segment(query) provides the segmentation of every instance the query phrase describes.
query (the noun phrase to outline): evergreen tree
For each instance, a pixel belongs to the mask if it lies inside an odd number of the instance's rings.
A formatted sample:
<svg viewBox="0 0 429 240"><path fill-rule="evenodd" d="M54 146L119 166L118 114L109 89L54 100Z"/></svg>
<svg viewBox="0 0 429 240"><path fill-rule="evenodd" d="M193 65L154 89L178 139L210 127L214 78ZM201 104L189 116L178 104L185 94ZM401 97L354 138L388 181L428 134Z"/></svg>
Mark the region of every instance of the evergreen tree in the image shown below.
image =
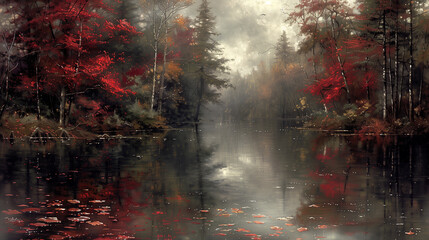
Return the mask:
<svg viewBox="0 0 429 240"><path fill-rule="evenodd" d="M195 42L194 57L197 70L197 101L196 111L194 117L195 122L199 121L200 115L200 110L203 103L210 102L214 102L218 101L220 95L216 90L228 87L228 81L218 76L219 74L226 73L227 69L226 64L227 60L220 56L222 52L217 41L213 40L216 35L215 30L215 18L211 13L208 1L204 0L203 1L199 8L199 14L196 19L195 28Z"/></svg>
<svg viewBox="0 0 429 240"><path fill-rule="evenodd" d="M292 61L293 59L293 55L294 51L290 45L285 31L284 30L276 45L275 49L275 53L277 61L281 63L286 64Z"/></svg>

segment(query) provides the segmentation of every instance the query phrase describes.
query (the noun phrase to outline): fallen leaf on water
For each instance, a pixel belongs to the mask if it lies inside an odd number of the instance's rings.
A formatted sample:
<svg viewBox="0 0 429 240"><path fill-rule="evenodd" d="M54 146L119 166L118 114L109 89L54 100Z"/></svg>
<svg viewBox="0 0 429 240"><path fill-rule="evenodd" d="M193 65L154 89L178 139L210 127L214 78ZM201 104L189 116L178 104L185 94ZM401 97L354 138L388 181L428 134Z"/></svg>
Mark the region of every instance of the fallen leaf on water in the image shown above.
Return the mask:
<svg viewBox="0 0 429 240"><path fill-rule="evenodd" d="M71 200L67 200L69 203L74 204L78 204L81 202L79 200L73 199Z"/></svg>
<svg viewBox="0 0 429 240"><path fill-rule="evenodd" d="M313 208L319 208L321 206L315 205L317 204L313 204L308 207Z"/></svg>
<svg viewBox="0 0 429 240"><path fill-rule="evenodd" d="M214 235L221 236L226 236L226 234L222 233L218 233Z"/></svg>
<svg viewBox="0 0 429 240"><path fill-rule="evenodd" d="M92 203L103 203L106 201L104 200L92 200L88 202Z"/></svg>
<svg viewBox="0 0 429 240"><path fill-rule="evenodd" d="M238 213L236 214L241 213L245 213L240 209L236 208L232 208L232 212L234 213Z"/></svg>
<svg viewBox="0 0 429 240"><path fill-rule="evenodd" d="M44 223L30 223L31 226L42 227L50 226L48 224Z"/></svg>
<svg viewBox="0 0 429 240"><path fill-rule="evenodd" d="M228 227L235 226L235 224L220 224L217 226L222 227Z"/></svg>
<svg viewBox="0 0 429 240"><path fill-rule="evenodd" d="M294 226L294 224L289 223L285 223L286 226Z"/></svg>
<svg viewBox="0 0 429 240"><path fill-rule="evenodd" d="M326 225L318 225L317 229L326 229L329 227Z"/></svg>
<svg viewBox="0 0 429 240"><path fill-rule="evenodd" d="M304 227L301 227L296 230L299 232L309 231L308 230L308 229Z"/></svg>
<svg viewBox="0 0 429 240"><path fill-rule="evenodd" d="M99 221L91 221L87 222L87 223L93 226L105 225L101 222Z"/></svg>
<svg viewBox="0 0 429 240"><path fill-rule="evenodd" d="M416 232L408 231L410 232L405 232L406 235L414 235L415 233Z"/></svg>
<svg viewBox="0 0 429 240"><path fill-rule="evenodd" d="M40 208L26 208L21 210L23 212L39 212L40 210Z"/></svg>
<svg viewBox="0 0 429 240"><path fill-rule="evenodd" d="M210 211L208 210L200 210L201 213L208 213Z"/></svg>
<svg viewBox="0 0 429 240"><path fill-rule="evenodd" d="M264 218L267 216L263 215L253 215L254 218Z"/></svg>
<svg viewBox="0 0 429 240"><path fill-rule="evenodd" d="M232 215L230 214L221 214L218 216L225 217L230 217Z"/></svg>
<svg viewBox="0 0 429 240"><path fill-rule="evenodd" d="M269 234L269 236L274 236L279 237L281 235L277 234Z"/></svg>
<svg viewBox="0 0 429 240"><path fill-rule="evenodd" d="M253 223L258 224L264 224L264 222L258 221L253 221Z"/></svg>
<svg viewBox="0 0 429 240"><path fill-rule="evenodd" d="M16 215L21 214L21 212L17 210L13 210L10 209L2 211L4 213L8 215Z"/></svg>
<svg viewBox="0 0 429 240"><path fill-rule="evenodd" d="M42 222L47 223L61 223L60 219L59 221L57 217L46 217L44 218L39 218L36 220Z"/></svg>
<svg viewBox="0 0 429 240"><path fill-rule="evenodd" d="M117 239L123 240L134 239L135 239L135 237L122 235L119 235Z"/></svg>
<svg viewBox="0 0 429 240"><path fill-rule="evenodd" d="M81 216L79 217L75 217L69 218L67 219L73 222L84 222L90 219L89 217L85 216Z"/></svg>
<svg viewBox="0 0 429 240"><path fill-rule="evenodd" d="M250 230L247 230L243 228L240 228L234 231L239 232L250 232Z"/></svg>
<svg viewBox="0 0 429 240"><path fill-rule="evenodd" d="M273 226L269 228L272 230L279 231L283 230L283 228L277 226Z"/></svg>
<svg viewBox="0 0 429 240"><path fill-rule="evenodd" d="M70 208L69 211L72 212L79 212L82 210L78 208Z"/></svg>

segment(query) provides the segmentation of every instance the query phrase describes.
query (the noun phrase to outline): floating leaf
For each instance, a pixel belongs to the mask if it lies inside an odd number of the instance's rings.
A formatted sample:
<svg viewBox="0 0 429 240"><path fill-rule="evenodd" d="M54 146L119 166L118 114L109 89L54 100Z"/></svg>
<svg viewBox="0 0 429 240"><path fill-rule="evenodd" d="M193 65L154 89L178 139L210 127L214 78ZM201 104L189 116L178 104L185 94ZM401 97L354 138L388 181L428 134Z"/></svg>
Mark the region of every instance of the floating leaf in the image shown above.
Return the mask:
<svg viewBox="0 0 429 240"><path fill-rule="evenodd" d="M247 230L243 228L240 228L234 231L239 232L250 232L250 230Z"/></svg>
<svg viewBox="0 0 429 240"><path fill-rule="evenodd" d="M232 207L232 212L235 213L239 214L240 213L244 213L241 209L233 208Z"/></svg>
<svg viewBox="0 0 429 240"><path fill-rule="evenodd" d="M253 221L253 223L258 224L264 224L264 222L258 221Z"/></svg>
<svg viewBox="0 0 429 240"><path fill-rule="evenodd" d="M406 235L414 235L415 233L416 232L408 231L410 232L405 232Z"/></svg>
<svg viewBox="0 0 429 240"><path fill-rule="evenodd" d="M68 211L73 212L81 212L81 209L77 208L71 208L69 209L68 210Z"/></svg>
<svg viewBox="0 0 429 240"><path fill-rule="evenodd" d="M31 226L42 227L50 226L48 224L44 223L30 223Z"/></svg>
<svg viewBox="0 0 429 240"><path fill-rule="evenodd" d="M40 218L36 220L38 221L48 223L61 223L60 219L59 221L57 217L46 217L44 218Z"/></svg>
<svg viewBox="0 0 429 240"><path fill-rule="evenodd" d="M69 203L74 204L78 204L81 202L79 200L73 199L71 200L67 200Z"/></svg>
<svg viewBox="0 0 429 240"><path fill-rule="evenodd" d="M296 230L299 232L309 231L308 230L308 228L302 227L301 227Z"/></svg>
<svg viewBox="0 0 429 240"><path fill-rule="evenodd" d="M2 211L4 213L8 215L16 215L23 214L19 211L17 210L13 210L10 209Z"/></svg>
<svg viewBox="0 0 429 240"><path fill-rule="evenodd" d="M101 222L99 221L91 221L87 222L87 223L93 226L105 225Z"/></svg>
<svg viewBox="0 0 429 240"><path fill-rule="evenodd" d="M226 234L222 233L218 233L214 235L221 236L226 236Z"/></svg>
<svg viewBox="0 0 429 240"><path fill-rule="evenodd" d="M279 231L283 230L283 228L276 226L272 226L270 229L272 230Z"/></svg>
<svg viewBox="0 0 429 240"><path fill-rule="evenodd" d="M267 216L263 215L253 215L254 218L264 218Z"/></svg>
<svg viewBox="0 0 429 240"><path fill-rule="evenodd" d="M317 229L326 229L329 227L326 225L319 225L318 224Z"/></svg>
<svg viewBox="0 0 429 240"><path fill-rule="evenodd" d="M84 222L90 219L90 217L84 216L78 216L80 217L75 217L69 218L67 219L73 222Z"/></svg>
<svg viewBox="0 0 429 240"><path fill-rule="evenodd" d="M35 212L39 212L40 210L40 208L27 208L20 210L23 212L30 212L28 213Z"/></svg>

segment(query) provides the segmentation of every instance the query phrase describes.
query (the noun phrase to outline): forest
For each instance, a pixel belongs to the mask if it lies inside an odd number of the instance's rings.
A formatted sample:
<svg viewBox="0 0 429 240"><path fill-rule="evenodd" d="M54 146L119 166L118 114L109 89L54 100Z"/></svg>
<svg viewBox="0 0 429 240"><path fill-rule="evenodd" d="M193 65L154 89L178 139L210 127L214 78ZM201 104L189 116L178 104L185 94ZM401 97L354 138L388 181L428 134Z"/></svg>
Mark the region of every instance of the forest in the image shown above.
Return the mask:
<svg viewBox="0 0 429 240"><path fill-rule="evenodd" d="M334 130L342 129L365 134L404 133L428 132L428 80L425 73L429 63L429 15L426 1L380 0L301 0L292 11L284 16L284 21L298 29L300 41L295 44L289 41L291 33L283 31L273 48L275 55L269 62L262 61L249 75L231 71L218 38L223 32L216 28L216 17L211 10L211 2L204 0L200 3L195 17L182 14L195 2L189 0L62 0L14 1L0 1L1 32L0 57L0 120L2 136L41 134L76 136L85 136L84 132L101 133L110 131L125 134L136 130L161 129L199 122L209 104L218 104L217 110L222 121L231 121L267 119L300 119L306 127Z"/></svg>

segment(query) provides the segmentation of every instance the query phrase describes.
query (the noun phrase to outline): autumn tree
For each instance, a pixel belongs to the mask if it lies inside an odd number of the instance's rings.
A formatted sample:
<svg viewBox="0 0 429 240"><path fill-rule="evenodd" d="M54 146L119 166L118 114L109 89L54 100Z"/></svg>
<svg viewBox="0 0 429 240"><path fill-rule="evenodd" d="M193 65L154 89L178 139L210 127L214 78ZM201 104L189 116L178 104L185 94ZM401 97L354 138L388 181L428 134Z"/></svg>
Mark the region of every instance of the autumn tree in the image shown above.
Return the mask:
<svg viewBox="0 0 429 240"><path fill-rule="evenodd" d="M21 43L27 47L26 52L37 54L37 79L27 76L22 77L23 85L32 88L36 79L37 84L37 92L43 88L44 94L53 94L59 98L58 119L60 126L64 127L67 119L67 103L70 107L76 99L77 94L85 93L89 89L96 89L101 90L113 97L119 97L132 93L128 90L123 88L121 81L116 72L111 71L110 67L117 61L121 60L120 56L116 56L105 51L100 51L109 40L119 37L124 41L128 41L126 35L117 33L129 33L138 34L135 28L124 19L111 22L102 15L111 9L102 1L78 0L80 1L52 1L29 3L26 7L32 14L30 19L22 19L27 23L22 25ZM34 62L29 65L34 66Z"/></svg>
<svg viewBox="0 0 429 240"><path fill-rule="evenodd" d="M143 0L143 5L148 11L150 20L148 21L152 29L152 35L153 41L152 46L154 54L152 73L152 89L150 103L150 110L153 111L155 106L157 84L159 80L158 114L162 112L162 101L164 92L165 70L167 68L168 42L168 36L170 29L170 25L179 11L189 6L193 2L190 0ZM163 63L162 73L160 75L160 79L157 79L158 65L160 46L163 43L163 51L162 55Z"/></svg>

